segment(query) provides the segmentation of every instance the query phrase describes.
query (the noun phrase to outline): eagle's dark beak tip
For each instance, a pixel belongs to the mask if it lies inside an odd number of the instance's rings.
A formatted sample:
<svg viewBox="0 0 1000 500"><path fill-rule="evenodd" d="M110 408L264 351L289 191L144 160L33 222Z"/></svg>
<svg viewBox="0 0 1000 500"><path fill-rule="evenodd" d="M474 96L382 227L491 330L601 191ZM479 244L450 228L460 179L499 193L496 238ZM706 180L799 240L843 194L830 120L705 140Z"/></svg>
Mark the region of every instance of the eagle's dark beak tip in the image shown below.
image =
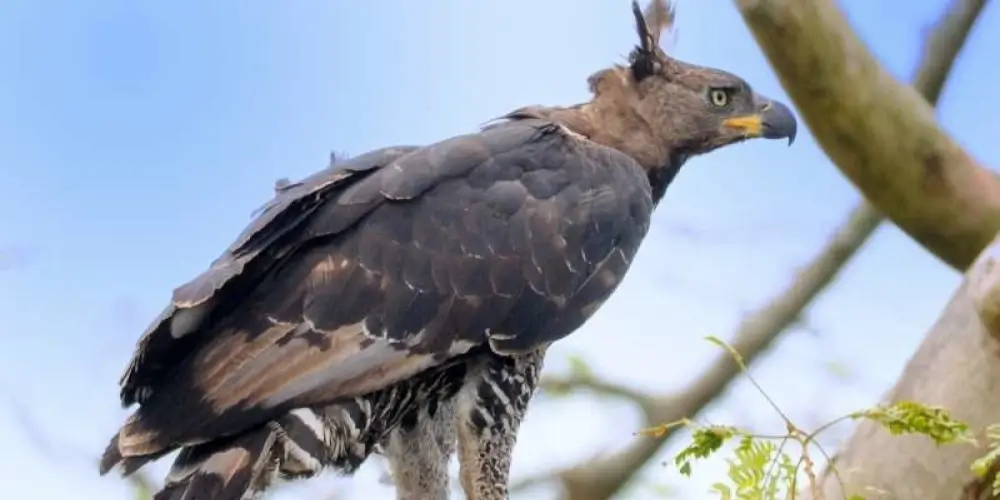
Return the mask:
<svg viewBox="0 0 1000 500"><path fill-rule="evenodd" d="M763 113L762 120L764 127L763 137L770 139L775 139L788 138L788 147L793 144L797 134L797 120L791 110L785 105L776 101L771 101Z"/></svg>

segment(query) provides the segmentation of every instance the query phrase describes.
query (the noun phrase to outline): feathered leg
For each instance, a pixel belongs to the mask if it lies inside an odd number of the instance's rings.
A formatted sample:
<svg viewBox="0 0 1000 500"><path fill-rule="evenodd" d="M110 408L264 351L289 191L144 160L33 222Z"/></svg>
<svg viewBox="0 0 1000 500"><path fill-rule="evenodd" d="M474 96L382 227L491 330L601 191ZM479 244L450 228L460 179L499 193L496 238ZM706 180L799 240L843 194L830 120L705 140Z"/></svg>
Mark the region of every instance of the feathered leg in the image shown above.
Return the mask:
<svg viewBox="0 0 1000 500"><path fill-rule="evenodd" d="M461 482L468 500L506 500L508 496L508 484L512 453L516 443L518 429L537 385L545 354L545 348L511 357L495 355L485 357L480 365L473 368L456 398L457 410L458 444L461 470Z"/></svg>
<svg viewBox="0 0 1000 500"><path fill-rule="evenodd" d="M384 453L389 463L391 477L396 489L396 500L448 500L450 492L448 467L457 439L455 425L455 398L440 400L430 398L427 404L403 420L400 426L391 432L384 446Z"/></svg>

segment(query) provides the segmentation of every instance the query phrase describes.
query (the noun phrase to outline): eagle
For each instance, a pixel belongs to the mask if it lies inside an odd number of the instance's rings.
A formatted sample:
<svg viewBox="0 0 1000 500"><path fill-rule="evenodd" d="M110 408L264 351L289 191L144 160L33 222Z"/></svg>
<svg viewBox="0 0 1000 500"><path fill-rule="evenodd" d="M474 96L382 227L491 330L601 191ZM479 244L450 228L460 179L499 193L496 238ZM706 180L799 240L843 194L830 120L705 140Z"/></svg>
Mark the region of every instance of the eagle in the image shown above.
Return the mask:
<svg viewBox="0 0 1000 500"><path fill-rule="evenodd" d="M512 451L550 345L576 331L601 307L621 282L649 228L652 213L682 165L692 157L753 138L794 140L798 124L787 106L754 92L748 82L729 72L683 62L664 53L636 1L631 2L639 39L625 64L613 65L588 77L591 100L574 106L523 106L470 133L431 144L387 147L341 161L298 182L282 181L252 222L205 272L173 291L172 301L141 337L119 385L122 407L138 406L111 440L100 462L101 475L118 466L125 476L174 451L179 452L156 500L233 500L258 498L278 478L306 478L328 468L349 475L375 453L387 458L398 499L447 499L449 488L447 465L457 451L462 489L470 500L506 500Z"/></svg>

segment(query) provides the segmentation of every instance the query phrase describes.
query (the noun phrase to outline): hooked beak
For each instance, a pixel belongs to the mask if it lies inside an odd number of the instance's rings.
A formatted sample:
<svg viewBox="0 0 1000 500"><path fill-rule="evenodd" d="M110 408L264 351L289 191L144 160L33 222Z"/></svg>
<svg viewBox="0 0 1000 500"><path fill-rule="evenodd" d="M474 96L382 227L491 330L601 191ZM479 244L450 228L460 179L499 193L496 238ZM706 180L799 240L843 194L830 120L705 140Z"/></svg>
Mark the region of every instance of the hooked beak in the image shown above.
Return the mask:
<svg viewBox="0 0 1000 500"><path fill-rule="evenodd" d="M794 115L787 106L779 102L758 96L754 99L759 103L757 107L759 111L753 114L729 118L724 121L724 126L742 132L749 137L758 138L776 139L787 138L789 146L794 142L797 131L797 121Z"/></svg>

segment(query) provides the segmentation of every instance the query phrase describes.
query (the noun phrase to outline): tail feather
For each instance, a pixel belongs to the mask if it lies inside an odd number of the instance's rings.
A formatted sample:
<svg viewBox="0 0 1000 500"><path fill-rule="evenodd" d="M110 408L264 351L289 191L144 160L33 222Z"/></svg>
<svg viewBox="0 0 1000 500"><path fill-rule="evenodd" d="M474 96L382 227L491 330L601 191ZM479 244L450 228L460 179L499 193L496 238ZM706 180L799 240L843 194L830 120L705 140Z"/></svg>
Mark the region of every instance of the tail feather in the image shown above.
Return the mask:
<svg viewBox="0 0 1000 500"><path fill-rule="evenodd" d="M324 466L333 465L331 453L336 426L313 409L301 408L290 412L282 417L256 429L228 438L185 448L179 454L167 478L164 488L154 496L154 500L249 500L258 498L270 485L275 477L298 478L315 476ZM360 463L360 458L351 456L347 461ZM349 468L340 466L346 473Z"/></svg>
<svg viewBox="0 0 1000 500"><path fill-rule="evenodd" d="M127 427L112 438L101 460L100 470L103 475L119 464L124 474L128 475L150 462L161 458L180 446L180 450L162 489L154 496L154 500L255 500L270 486L275 477L286 479L312 477L326 467L350 476L382 444L389 433L421 407L440 398L451 398L463 380L466 366L456 363L424 376L361 397L340 400L323 407L303 407L292 410L264 424L227 437L219 437L203 443L149 443L134 440ZM156 428L143 435L156 435Z"/></svg>
<svg viewBox="0 0 1000 500"><path fill-rule="evenodd" d="M112 468L123 460L123 457L119 448L119 439L120 433L116 433L112 438L101 458L100 462L99 471L101 475L107 474Z"/></svg>
<svg viewBox="0 0 1000 500"><path fill-rule="evenodd" d="M146 455L130 456L127 457L122 454L119 444L120 433L117 433L111 440L101 458L99 471L101 475L105 475L113 468L117 465L121 464L121 472L123 477L127 477L148 463L154 461L171 452L174 448L167 448L160 452Z"/></svg>
<svg viewBox="0 0 1000 500"><path fill-rule="evenodd" d="M169 474L163 489L154 496L154 500L249 500L257 498L270 484L275 474L278 463L274 448L278 437L277 431L268 425L231 438L182 449Z"/></svg>
<svg viewBox="0 0 1000 500"><path fill-rule="evenodd" d="M121 462L121 469L123 478L131 475L147 464L160 458L167 453L161 454L136 457L130 457L124 458Z"/></svg>
<svg viewBox="0 0 1000 500"><path fill-rule="evenodd" d="M154 496L154 500L252 500L268 488L274 477L293 478L311 477L327 466L334 466L347 473L351 472L371 453L366 446L351 445L350 441L357 440L369 422L360 411L368 407L356 402L346 405L351 411L339 415L340 419L332 419L320 410L300 408L264 425L236 435L200 444L182 447L166 479L163 489ZM121 451L119 434L115 434L101 459L100 468L102 476L118 465L123 476L128 476L143 466L171 452L172 448L148 455L129 456Z"/></svg>

